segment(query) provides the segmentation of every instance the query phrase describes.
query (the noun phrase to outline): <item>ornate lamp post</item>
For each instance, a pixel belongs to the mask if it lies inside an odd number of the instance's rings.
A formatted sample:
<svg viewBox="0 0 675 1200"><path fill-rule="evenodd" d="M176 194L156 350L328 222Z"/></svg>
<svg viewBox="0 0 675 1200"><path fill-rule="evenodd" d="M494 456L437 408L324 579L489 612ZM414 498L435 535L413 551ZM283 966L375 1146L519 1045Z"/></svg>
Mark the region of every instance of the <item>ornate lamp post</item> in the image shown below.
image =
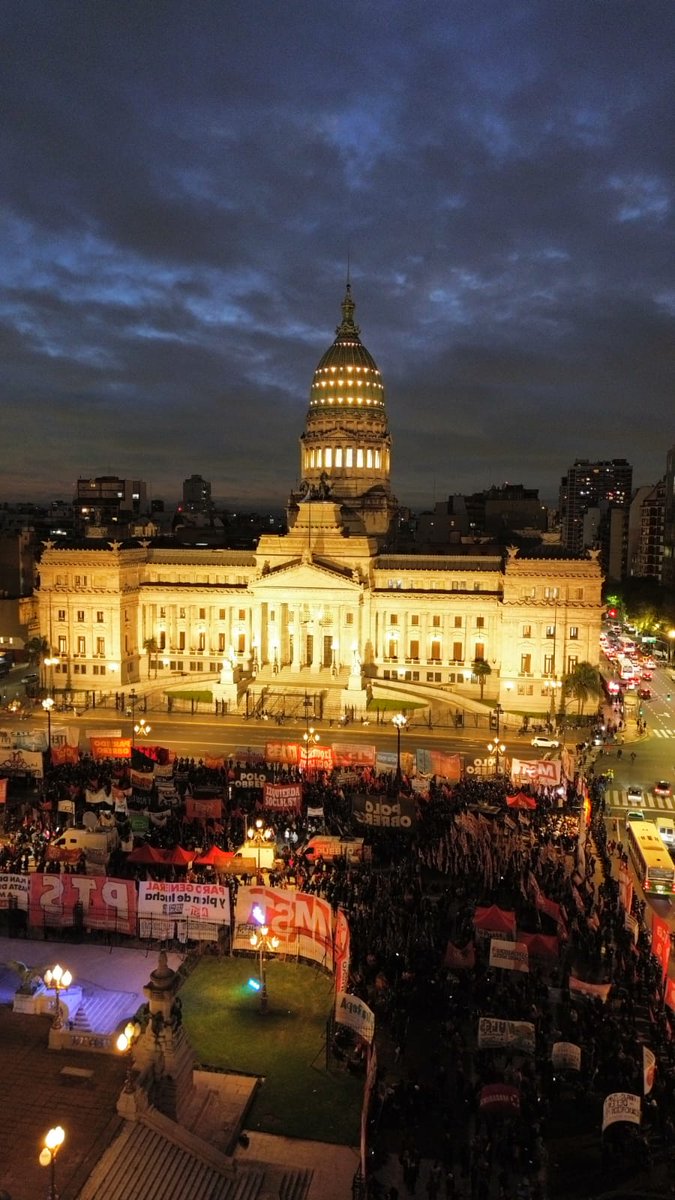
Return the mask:
<svg viewBox="0 0 675 1200"><path fill-rule="evenodd" d="M41 1166L50 1168L49 1200L58 1200L55 1177L55 1162L58 1152L65 1140L65 1131L60 1125L48 1130L44 1140L44 1145L39 1156L39 1162Z"/></svg>
<svg viewBox="0 0 675 1200"><path fill-rule="evenodd" d="M133 727L132 742L132 748L135 744L135 738L139 737L143 738L148 736L151 732L151 727L145 720L145 718L141 718Z"/></svg>
<svg viewBox="0 0 675 1200"><path fill-rule="evenodd" d="M265 827L262 818L257 818L254 826L248 828L247 833L248 841L256 846L257 870L257 875L260 876L261 865L260 858L260 853L261 847L265 846L273 836L273 830L269 827Z"/></svg>
<svg viewBox="0 0 675 1200"><path fill-rule="evenodd" d="M497 739L487 744L487 748L490 755L494 755L495 761L495 775L499 775L499 761L500 755L504 755L506 749L506 745Z"/></svg>
<svg viewBox="0 0 675 1200"><path fill-rule="evenodd" d="M401 734L403 729L407 726L408 722L406 716L402 713L397 713L392 718L392 722L396 728L397 740L397 758L395 779L397 784L400 784L402 778L401 765Z"/></svg>
<svg viewBox="0 0 675 1200"><path fill-rule="evenodd" d="M47 753L47 759L48 765L51 765L51 752L52 748L51 735L51 713L55 703L54 698L51 696L42 699L42 706L46 713L47 719L47 738L48 742Z"/></svg>
<svg viewBox="0 0 675 1200"><path fill-rule="evenodd" d="M45 973L43 978L46 987L54 992L54 1010L53 1029L61 1029L63 1025L61 1006L59 997L61 992L67 991L71 985L73 980L71 972L57 964L52 968L48 969Z"/></svg>
<svg viewBox="0 0 675 1200"><path fill-rule="evenodd" d="M305 744L304 757L305 755L305 775L308 776L309 767L310 747L316 744L320 741L320 737L319 733L315 731L314 727L308 725L308 727L303 735L303 740Z"/></svg>
<svg viewBox="0 0 675 1200"><path fill-rule="evenodd" d="M141 1027L139 1023L129 1021L125 1027L124 1031L119 1035L116 1041L116 1047L119 1053L125 1055L127 1064L124 1091L126 1093L133 1093L134 1089L133 1070L133 1047L141 1033Z"/></svg>
<svg viewBox="0 0 675 1200"><path fill-rule="evenodd" d="M270 936L269 929L264 923L264 913L257 905L253 910L253 915L259 926L258 932L254 932L250 938L250 943L254 950L259 951L259 972L260 1010L264 1015L268 1010L268 997L266 981L265 962L264 956L265 952L276 951L280 943L276 936Z"/></svg>

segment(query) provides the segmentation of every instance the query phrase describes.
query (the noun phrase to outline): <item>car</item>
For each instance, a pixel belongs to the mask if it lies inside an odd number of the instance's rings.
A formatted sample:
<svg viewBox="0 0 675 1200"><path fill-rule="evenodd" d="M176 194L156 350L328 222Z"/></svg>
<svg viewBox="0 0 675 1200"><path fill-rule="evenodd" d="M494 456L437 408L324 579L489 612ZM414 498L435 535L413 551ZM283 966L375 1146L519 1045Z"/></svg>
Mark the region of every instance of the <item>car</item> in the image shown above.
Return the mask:
<svg viewBox="0 0 675 1200"><path fill-rule="evenodd" d="M642 670L642 681L648 682L652 681L653 676L651 671L647 670Z"/></svg>
<svg viewBox="0 0 675 1200"><path fill-rule="evenodd" d="M531 742L531 746L539 748L555 749L559 747L559 741L546 735L536 735Z"/></svg>
<svg viewBox="0 0 675 1200"><path fill-rule="evenodd" d="M644 803L644 792L641 786L632 784L627 787L627 796L628 800L631 805L640 806Z"/></svg>
<svg viewBox="0 0 675 1200"><path fill-rule="evenodd" d="M655 795L666 798L671 796L671 786L669 782L665 780L660 780L655 783L653 790Z"/></svg>
<svg viewBox="0 0 675 1200"><path fill-rule="evenodd" d="M626 812L625 820L627 825L632 822L641 822L645 820L644 813L640 810L630 810Z"/></svg>
<svg viewBox="0 0 675 1200"><path fill-rule="evenodd" d="M37 672L30 672L21 677L21 682L25 684L29 684L33 683L38 682L39 676Z"/></svg>
<svg viewBox="0 0 675 1200"><path fill-rule="evenodd" d="M650 688L646 687L641 687L638 691L638 697L643 700L649 700L652 698L652 694Z"/></svg>

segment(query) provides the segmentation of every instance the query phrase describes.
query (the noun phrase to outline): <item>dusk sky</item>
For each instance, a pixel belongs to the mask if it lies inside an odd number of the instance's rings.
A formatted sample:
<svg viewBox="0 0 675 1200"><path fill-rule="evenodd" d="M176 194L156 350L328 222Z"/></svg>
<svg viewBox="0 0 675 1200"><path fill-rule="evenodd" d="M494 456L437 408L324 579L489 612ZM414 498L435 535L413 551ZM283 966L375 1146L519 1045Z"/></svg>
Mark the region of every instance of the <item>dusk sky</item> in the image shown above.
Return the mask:
<svg viewBox="0 0 675 1200"><path fill-rule="evenodd" d="M464 0L285 1L7 0L0 13L0 223L0 429L3 453L0 500L71 498L76 477L110 473L146 479L152 495L175 499L187 474L206 476L219 503L282 504L298 479L299 450L313 369L335 335L349 260L360 334L383 374L393 446L392 484L399 501L420 508L453 493L519 481L554 500L561 476L576 457L630 459L636 484L654 482L664 474L666 450L675 442L675 257L673 214L675 163L675 2L642 0Z"/></svg>

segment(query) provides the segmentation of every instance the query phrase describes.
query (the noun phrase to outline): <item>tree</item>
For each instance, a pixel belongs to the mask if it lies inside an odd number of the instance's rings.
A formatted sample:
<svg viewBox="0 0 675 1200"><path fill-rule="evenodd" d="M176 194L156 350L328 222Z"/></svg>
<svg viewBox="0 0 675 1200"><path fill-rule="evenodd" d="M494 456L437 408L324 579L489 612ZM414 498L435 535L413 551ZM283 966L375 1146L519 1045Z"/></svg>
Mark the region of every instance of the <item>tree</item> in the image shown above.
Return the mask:
<svg viewBox="0 0 675 1200"><path fill-rule="evenodd" d="M478 679L480 687L480 694L481 702L483 699L484 688L487 677L493 672L488 662L483 659L475 659L472 664L472 672Z"/></svg>
<svg viewBox="0 0 675 1200"><path fill-rule="evenodd" d="M572 698L578 702L578 713L582 714L586 704L591 698L601 698L604 694L604 689L600 671L589 662L584 661L577 664L575 668L563 678L562 699Z"/></svg>
<svg viewBox="0 0 675 1200"><path fill-rule="evenodd" d="M148 675L150 675L151 664L152 656L154 655L155 680L157 678L158 670L158 661L157 657L159 653L159 645L155 636L144 639L143 646L148 656Z"/></svg>
<svg viewBox="0 0 675 1200"><path fill-rule="evenodd" d="M38 668L40 688L43 686L43 665L45 658L49 657L50 653L50 644L47 638L39 635L29 639L25 646L28 656L28 660L30 664Z"/></svg>

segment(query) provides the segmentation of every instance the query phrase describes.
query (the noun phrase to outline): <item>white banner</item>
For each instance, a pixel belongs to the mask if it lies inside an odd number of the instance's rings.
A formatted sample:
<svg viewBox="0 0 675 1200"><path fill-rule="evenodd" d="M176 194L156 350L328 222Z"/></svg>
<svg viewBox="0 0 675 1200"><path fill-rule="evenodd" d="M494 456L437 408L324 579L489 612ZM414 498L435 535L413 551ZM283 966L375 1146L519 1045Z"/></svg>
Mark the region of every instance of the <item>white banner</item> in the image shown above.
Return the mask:
<svg viewBox="0 0 675 1200"><path fill-rule="evenodd" d="M608 1095L604 1101L602 1131L614 1123L623 1121L637 1124L641 1124L641 1098L633 1094L620 1092Z"/></svg>
<svg viewBox="0 0 675 1200"><path fill-rule="evenodd" d="M14 902L21 911L27 911L28 905L29 875L6 873L0 873L0 910L7 910Z"/></svg>
<svg viewBox="0 0 675 1200"><path fill-rule="evenodd" d="M8 751L0 750L0 771L5 774L31 773L41 779L43 772L43 757L42 752L19 749Z"/></svg>
<svg viewBox="0 0 675 1200"><path fill-rule="evenodd" d="M375 1016L371 1009L361 1000L357 997L343 992L338 992L336 996L335 1017L337 1023L350 1027L357 1035L370 1044L373 1042L375 1026Z"/></svg>
<svg viewBox="0 0 675 1200"><path fill-rule="evenodd" d="M557 1042L552 1045L551 1058L553 1067L559 1069L567 1069L580 1070L581 1066L581 1047L573 1043L565 1042Z"/></svg>
<svg viewBox="0 0 675 1200"><path fill-rule="evenodd" d="M139 884L138 913L140 918L164 918L168 920L210 921L222 925L230 923L230 895L228 887L216 884L156 882L143 882Z"/></svg>
<svg viewBox="0 0 675 1200"><path fill-rule="evenodd" d="M543 787L557 787L561 781L561 761L545 760L536 761L513 758L511 765L511 780L517 784L531 783Z"/></svg>
<svg viewBox="0 0 675 1200"><path fill-rule="evenodd" d="M523 943L502 940L492 937L490 944L489 966L516 971L523 973L529 973L529 958L527 946Z"/></svg>
<svg viewBox="0 0 675 1200"><path fill-rule="evenodd" d="M478 1049L500 1048L505 1047L533 1053L535 1049L535 1027L533 1023L483 1017L478 1020Z"/></svg>

